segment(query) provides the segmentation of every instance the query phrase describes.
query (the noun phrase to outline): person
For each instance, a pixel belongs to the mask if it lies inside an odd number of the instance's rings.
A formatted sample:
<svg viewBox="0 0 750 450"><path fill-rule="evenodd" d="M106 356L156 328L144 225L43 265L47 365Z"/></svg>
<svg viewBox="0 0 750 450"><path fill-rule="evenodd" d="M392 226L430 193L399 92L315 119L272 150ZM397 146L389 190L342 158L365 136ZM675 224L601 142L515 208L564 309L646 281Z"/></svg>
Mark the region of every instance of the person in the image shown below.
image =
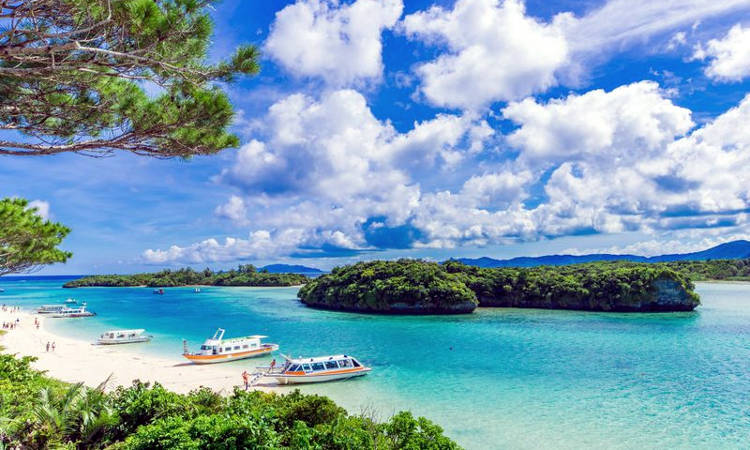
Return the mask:
<svg viewBox="0 0 750 450"><path fill-rule="evenodd" d="M244 382L245 390L247 391L249 388L249 375L247 371L246 370L242 372L242 377Z"/></svg>
<svg viewBox="0 0 750 450"><path fill-rule="evenodd" d="M51 346L53 353L55 350L56 346L55 342L54 343L53 341Z"/></svg>
<svg viewBox="0 0 750 450"><path fill-rule="evenodd" d="M50 346L50 342L47 342L46 347L46 352L49 352Z"/></svg>
<svg viewBox="0 0 750 450"><path fill-rule="evenodd" d="M270 364L270 369L273 370L275 368L276 364L276 359L273 359L271 363Z"/></svg>

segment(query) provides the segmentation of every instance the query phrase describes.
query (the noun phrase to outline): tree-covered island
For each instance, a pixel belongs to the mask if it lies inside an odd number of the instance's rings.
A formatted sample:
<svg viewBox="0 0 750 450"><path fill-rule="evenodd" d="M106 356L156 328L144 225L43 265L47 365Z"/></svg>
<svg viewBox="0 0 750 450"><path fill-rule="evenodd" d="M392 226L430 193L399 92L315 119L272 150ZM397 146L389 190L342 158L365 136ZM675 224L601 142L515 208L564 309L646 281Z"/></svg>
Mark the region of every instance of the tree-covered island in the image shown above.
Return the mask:
<svg viewBox="0 0 750 450"><path fill-rule="evenodd" d="M153 273L144 273L125 275L98 275L86 276L66 283L62 286L66 288L89 287L134 287L138 286L159 287L172 287L198 285L217 286L242 286L265 287L276 287L302 285L308 282L309 278L305 275L293 273L273 273L263 270L259 270L250 263L231 270L214 272L208 268L202 271L196 271L190 268L175 270L168 269Z"/></svg>
<svg viewBox="0 0 750 450"><path fill-rule="evenodd" d="M478 306L589 310L596 311L639 312L662 311L691 311L701 303L688 276L671 268L666 264L656 264L617 262L602 262L563 266L542 266L530 268L482 268L465 265L455 261L448 261L442 264L417 260L402 259L397 261L373 261L335 268L331 273L312 280L300 289L298 296L305 305L326 309L391 314L445 314L470 313Z"/></svg>

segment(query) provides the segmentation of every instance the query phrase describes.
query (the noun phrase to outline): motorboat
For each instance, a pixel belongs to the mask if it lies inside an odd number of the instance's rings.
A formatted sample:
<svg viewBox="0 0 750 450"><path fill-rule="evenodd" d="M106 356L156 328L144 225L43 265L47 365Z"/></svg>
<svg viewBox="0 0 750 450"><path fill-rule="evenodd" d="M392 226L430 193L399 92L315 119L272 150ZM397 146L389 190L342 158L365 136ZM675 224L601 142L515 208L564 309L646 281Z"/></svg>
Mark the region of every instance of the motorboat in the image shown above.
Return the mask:
<svg viewBox="0 0 750 450"><path fill-rule="evenodd" d="M58 313L67 308L67 306L63 305L42 305L36 309L36 313L39 314L53 314Z"/></svg>
<svg viewBox="0 0 750 450"><path fill-rule="evenodd" d="M194 293L200 293L201 291L201 289L197 287L194 289Z"/></svg>
<svg viewBox="0 0 750 450"><path fill-rule="evenodd" d="M55 318L74 318L95 316L95 313L87 310L85 303L78 307L72 308L63 305L59 311L47 313L48 317Z"/></svg>
<svg viewBox="0 0 750 450"><path fill-rule="evenodd" d="M153 290L153 294L164 295L165 292L164 289L158 288L160 289L155 289Z"/></svg>
<svg viewBox="0 0 750 450"><path fill-rule="evenodd" d="M72 304L77 304L77 300L72 298L67 298L64 303L69 305Z"/></svg>
<svg viewBox="0 0 750 450"><path fill-rule="evenodd" d="M183 340L184 351L183 356L194 363L199 364L208 364L233 361L269 354L279 348L278 344L263 343L262 339L268 336L256 335L224 339L225 330L219 328L212 337L204 341L198 352L189 352L187 345L187 341Z"/></svg>
<svg viewBox="0 0 750 450"><path fill-rule="evenodd" d="M130 330L110 330L100 335L96 342L99 345L108 345L123 344L147 342L151 340L153 336L144 334L145 333L145 329L132 329Z"/></svg>
<svg viewBox="0 0 750 450"><path fill-rule="evenodd" d="M265 377L275 378L280 385L323 382L353 378L365 375L373 369L364 365L353 356L343 354L305 358L290 358L285 356L286 362L282 367L259 367L257 374L261 374Z"/></svg>

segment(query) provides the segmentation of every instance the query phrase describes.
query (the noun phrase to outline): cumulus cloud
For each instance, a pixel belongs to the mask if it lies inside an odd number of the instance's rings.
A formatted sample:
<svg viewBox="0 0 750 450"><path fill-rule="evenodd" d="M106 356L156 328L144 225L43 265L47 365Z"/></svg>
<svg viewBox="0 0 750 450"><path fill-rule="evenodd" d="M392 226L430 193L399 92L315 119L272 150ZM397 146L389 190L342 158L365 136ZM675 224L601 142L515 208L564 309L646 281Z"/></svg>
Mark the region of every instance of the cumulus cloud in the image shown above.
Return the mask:
<svg viewBox="0 0 750 450"><path fill-rule="evenodd" d="M28 209L36 209L36 214L45 220L49 220L50 216L50 206L49 202L42 200L33 200L28 203Z"/></svg>
<svg viewBox="0 0 750 450"><path fill-rule="evenodd" d="M318 77L333 85L344 86L380 79L383 70L381 34L383 30L393 27L400 16L403 8L402 0L357 0L350 4L342 4L334 0L299 0L277 12L264 48L266 52L288 70L297 76Z"/></svg>
<svg viewBox="0 0 750 450"><path fill-rule="evenodd" d="M750 76L750 27L746 28L737 23L722 39L713 39L707 42L705 46L697 45L692 58L701 60L708 59L709 63L705 70L705 74L712 79L725 82L736 82Z"/></svg>
<svg viewBox="0 0 750 450"><path fill-rule="evenodd" d="M448 50L434 60L420 65L416 70L422 80L421 91L428 101L438 106L467 109L476 109L496 100L511 100L545 90L556 83L554 71L567 61L568 47L561 30L553 24L548 24L527 16L523 2L519 0L459 0L451 10L436 6L407 16L403 20L402 29L408 36L431 44L444 45Z"/></svg>
<svg viewBox="0 0 750 450"><path fill-rule="evenodd" d="M478 110L499 101L514 101L561 84L578 85L591 66L604 60L613 53L647 41L657 36L665 38L665 48L673 48L687 39L684 32L672 33L671 40L664 35L681 27L708 18L750 9L747 0L667 0L656 2L649 0L611 0L579 17L569 12L561 12L546 22L527 15L523 0L458 0L452 9L436 6L407 15L398 28L408 37L440 50L435 58L417 65L415 70L421 81L419 91L429 103L441 107Z"/></svg>

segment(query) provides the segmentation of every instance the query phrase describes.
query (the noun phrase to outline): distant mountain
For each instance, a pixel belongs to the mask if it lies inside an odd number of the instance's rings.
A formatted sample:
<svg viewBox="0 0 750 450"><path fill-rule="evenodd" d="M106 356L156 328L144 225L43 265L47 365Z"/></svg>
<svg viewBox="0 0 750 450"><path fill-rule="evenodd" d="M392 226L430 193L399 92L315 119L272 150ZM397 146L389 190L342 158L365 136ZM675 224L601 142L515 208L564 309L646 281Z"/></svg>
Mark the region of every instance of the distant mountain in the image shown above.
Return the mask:
<svg viewBox="0 0 750 450"><path fill-rule="evenodd" d="M536 257L519 257L501 260L485 257L473 259L469 258L461 258L455 259L464 264L481 267L530 267L542 265L564 265L600 261L626 260L636 262L661 262L691 260L728 259L738 259L750 257L750 242L745 240L738 240L726 243L698 252L678 254L670 254L648 257L626 254L552 255Z"/></svg>
<svg viewBox="0 0 750 450"><path fill-rule="evenodd" d="M309 267L301 265L275 264L272 264L259 268L262 270L264 269L271 273L286 273L309 274L320 274L324 272L316 268Z"/></svg>

